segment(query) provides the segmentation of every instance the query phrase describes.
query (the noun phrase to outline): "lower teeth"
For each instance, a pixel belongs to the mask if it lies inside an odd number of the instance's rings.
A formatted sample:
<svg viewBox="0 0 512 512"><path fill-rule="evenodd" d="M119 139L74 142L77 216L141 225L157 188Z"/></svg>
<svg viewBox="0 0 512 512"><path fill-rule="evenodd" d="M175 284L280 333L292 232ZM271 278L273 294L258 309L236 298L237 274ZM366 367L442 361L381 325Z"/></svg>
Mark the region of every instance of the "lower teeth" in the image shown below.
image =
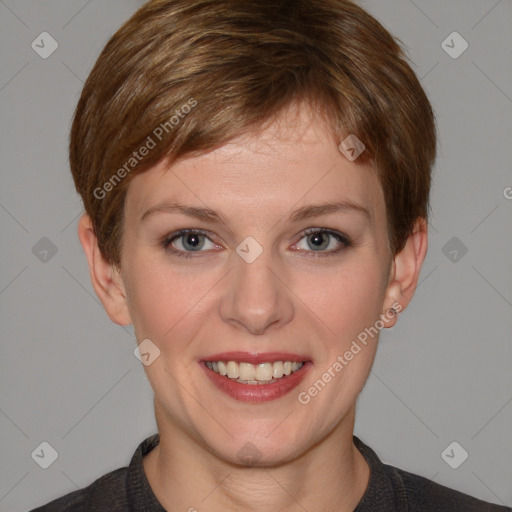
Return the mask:
<svg viewBox="0 0 512 512"><path fill-rule="evenodd" d="M230 380L234 380L239 383L253 385L264 384L268 384L278 379L274 379L265 381L245 381L238 378L239 379L232 379Z"/></svg>

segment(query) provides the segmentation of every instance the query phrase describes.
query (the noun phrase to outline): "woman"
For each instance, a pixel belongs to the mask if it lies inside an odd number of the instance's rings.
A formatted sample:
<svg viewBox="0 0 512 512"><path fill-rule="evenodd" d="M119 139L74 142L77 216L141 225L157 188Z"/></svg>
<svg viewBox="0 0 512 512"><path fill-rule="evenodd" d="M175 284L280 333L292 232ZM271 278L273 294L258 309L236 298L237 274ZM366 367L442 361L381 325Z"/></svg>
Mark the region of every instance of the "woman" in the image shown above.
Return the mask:
<svg viewBox="0 0 512 512"><path fill-rule="evenodd" d="M392 327L413 296L427 249L428 200L436 143L434 116L428 99L394 39L375 19L349 0L240 1L228 0L154 0L143 6L109 41L88 78L75 113L70 142L70 166L86 212L79 222L79 237L87 257L92 283L111 320L120 325L133 324L144 368L153 389L158 434L142 442L129 465L36 510L174 511L265 510L310 511L505 510L382 463L371 449L353 435L356 402L372 367L380 329Z"/></svg>

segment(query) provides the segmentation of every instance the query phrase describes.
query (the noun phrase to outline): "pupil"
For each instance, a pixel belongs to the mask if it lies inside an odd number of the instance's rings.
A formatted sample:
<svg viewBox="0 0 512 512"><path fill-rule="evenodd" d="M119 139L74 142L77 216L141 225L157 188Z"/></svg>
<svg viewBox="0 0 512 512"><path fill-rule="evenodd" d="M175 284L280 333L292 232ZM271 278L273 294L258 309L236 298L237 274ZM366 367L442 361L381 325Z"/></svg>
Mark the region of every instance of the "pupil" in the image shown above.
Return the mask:
<svg viewBox="0 0 512 512"><path fill-rule="evenodd" d="M328 246L328 241L326 236L322 233L316 233L312 235L310 235L310 241L316 249L317 248L324 248ZM326 241L327 239L327 243L325 243Z"/></svg>
<svg viewBox="0 0 512 512"><path fill-rule="evenodd" d="M200 236L197 234L189 234L185 239L185 246L187 246L192 249L196 249L202 245L201 243Z"/></svg>

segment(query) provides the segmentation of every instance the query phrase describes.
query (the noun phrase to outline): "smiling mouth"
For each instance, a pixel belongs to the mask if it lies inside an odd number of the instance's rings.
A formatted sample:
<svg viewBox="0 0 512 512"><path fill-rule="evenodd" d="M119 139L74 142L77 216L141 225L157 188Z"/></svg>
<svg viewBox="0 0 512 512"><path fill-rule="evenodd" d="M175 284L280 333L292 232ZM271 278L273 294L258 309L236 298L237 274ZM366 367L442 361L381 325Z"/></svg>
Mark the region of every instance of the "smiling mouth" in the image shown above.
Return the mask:
<svg viewBox="0 0 512 512"><path fill-rule="evenodd" d="M260 363L261 364L253 364L245 362L225 361L205 361L206 367L214 372L231 380L242 384L253 385L271 384L280 380L300 370L303 366L305 362L280 361Z"/></svg>

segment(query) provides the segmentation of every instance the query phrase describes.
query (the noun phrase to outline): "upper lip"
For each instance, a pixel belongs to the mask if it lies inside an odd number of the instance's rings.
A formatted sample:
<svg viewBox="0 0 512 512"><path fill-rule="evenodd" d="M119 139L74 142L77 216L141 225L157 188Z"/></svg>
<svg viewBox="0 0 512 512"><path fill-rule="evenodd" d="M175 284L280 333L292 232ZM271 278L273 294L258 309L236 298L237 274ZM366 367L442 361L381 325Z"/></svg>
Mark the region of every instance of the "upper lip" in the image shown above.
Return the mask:
<svg viewBox="0 0 512 512"><path fill-rule="evenodd" d="M216 354L204 358L201 360L214 362L219 361L224 361L245 362L253 364L259 364L268 362L271 363L278 361L305 362L311 359L307 356L283 352L250 352L234 351L232 352L225 352Z"/></svg>

